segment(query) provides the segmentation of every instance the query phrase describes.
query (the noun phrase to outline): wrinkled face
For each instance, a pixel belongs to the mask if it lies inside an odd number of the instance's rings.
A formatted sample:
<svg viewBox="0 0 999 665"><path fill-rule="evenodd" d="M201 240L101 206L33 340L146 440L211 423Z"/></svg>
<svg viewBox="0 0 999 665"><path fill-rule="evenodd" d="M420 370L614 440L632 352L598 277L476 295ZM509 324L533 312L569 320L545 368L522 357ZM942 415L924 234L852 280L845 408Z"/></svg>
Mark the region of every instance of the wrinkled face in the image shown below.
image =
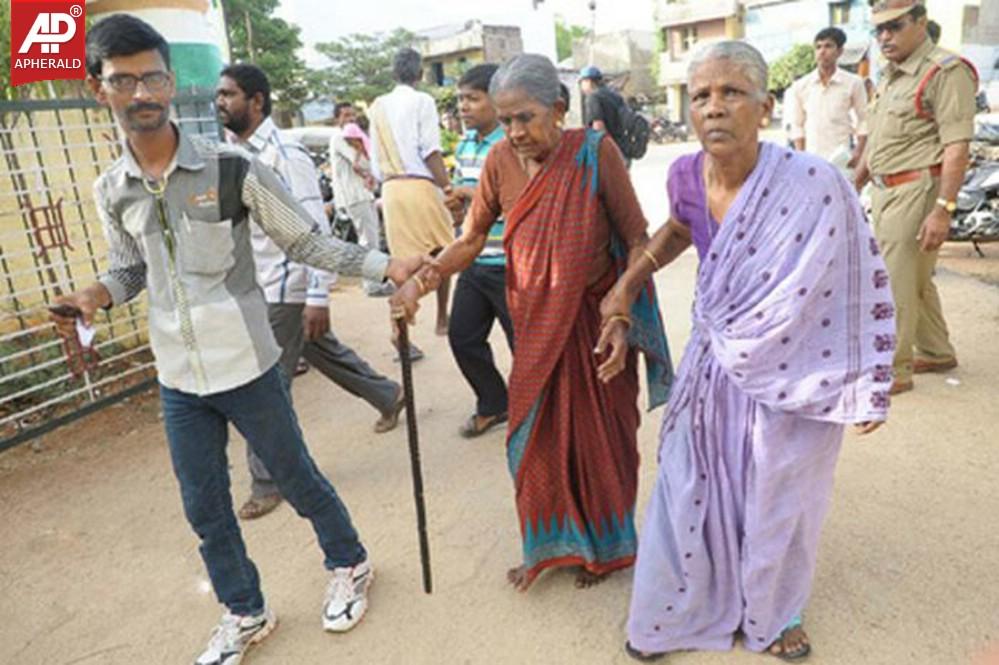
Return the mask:
<svg viewBox="0 0 999 665"><path fill-rule="evenodd" d="M540 161L544 159L557 144L561 135L560 126L565 114L564 103L560 100L556 101L553 107L548 107L533 99L522 89L512 89L498 93L494 99L499 123L503 126L507 137L515 151L523 158Z"/></svg>
<svg viewBox="0 0 999 665"><path fill-rule="evenodd" d="M220 120L225 127L238 135L242 135L251 124L251 115L250 111L252 103L260 106L260 101L249 99L236 81L226 76L221 77L216 89L215 98Z"/></svg>
<svg viewBox="0 0 999 665"><path fill-rule="evenodd" d="M769 118L774 103L769 95L763 95L741 67L736 66L728 59L707 60L692 74L689 85L691 120L700 141L707 152L718 157L729 156L754 145L758 140L758 133L764 118Z"/></svg>
<svg viewBox="0 0 999 665"><path fill-rule="evenodd" d="M480 130L494 126L496 122L496 112L491 100L486 92L467 86L461 86L458 92L458 107L462 123L466 129Z"/></svg>
<svg viewBox="0 0 999 665"><path fill-rule="evenodd" d="M159 52L154 49L126 56L119 56L105 59L102 64L102 71L99 80L88 76L88 84L100 104L109 107L120 125L127 132L151 132L161 129L169 121L169 109L175 88L175 80Z"/></svg>
<svg viewBox="0 0 999 665"><path fill-rule="evenodd" d="M347 106L342 108L341 108L336 119L337 125L343 127L348 124L356 122L357 114L353 106Z"/></svg>
<svg viewBox="0 0 999 665"><path fill-rule="evenodd" d="M824 39L816 42L814 46L817 65L823 69L834 68L843 51L832 39Z"/></svg>
<svg viewBox="0 0 999 665"><path fill-rule="evenodd" d="M926 37L927 18L924 16L915 20L911 15L907 14L899 18L876 26L874 32L883 55L892 62L902 62L919 47Z"/></svg>

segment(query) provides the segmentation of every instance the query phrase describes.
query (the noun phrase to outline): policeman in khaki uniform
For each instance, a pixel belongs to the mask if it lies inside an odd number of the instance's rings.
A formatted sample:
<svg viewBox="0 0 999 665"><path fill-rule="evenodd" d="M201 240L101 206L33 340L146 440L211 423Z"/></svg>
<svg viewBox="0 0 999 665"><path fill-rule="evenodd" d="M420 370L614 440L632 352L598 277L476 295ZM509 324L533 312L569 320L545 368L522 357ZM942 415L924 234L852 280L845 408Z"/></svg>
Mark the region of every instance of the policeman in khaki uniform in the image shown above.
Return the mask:
<svg viewBox="0 0 999 665"><path fill-rule="evenodd" d="M896 307L897 337L892 395L913 389L913 373L948 371L957 365L933 278L938 249L947 238L957 196L969 161L969 142L972 137L977 75L973 67L956 55L935 46L928 37L926 9L919 0L885 0L875 4L872 20L885 63L868 118L869 138L864 163L856 175L858 189L873 179L873 217L875 234L887 266Z"/></svg>

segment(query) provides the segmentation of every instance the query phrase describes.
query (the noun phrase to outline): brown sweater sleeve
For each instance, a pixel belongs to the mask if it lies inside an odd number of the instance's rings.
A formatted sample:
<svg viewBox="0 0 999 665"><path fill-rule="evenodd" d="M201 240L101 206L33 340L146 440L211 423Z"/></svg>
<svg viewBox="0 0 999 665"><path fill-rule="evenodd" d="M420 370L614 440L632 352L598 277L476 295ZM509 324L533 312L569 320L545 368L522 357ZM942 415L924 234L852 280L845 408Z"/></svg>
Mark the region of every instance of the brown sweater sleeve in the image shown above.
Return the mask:
<svg viewBox="0 0 999 665"><path fill-rule="evenodd" d="M496 148L487 154L480 177L462 227L468 232L475 231L484 234L488 234L490 227L500 216L502 212L500 199L499 166Z"/></svg>
<svg viewBox="0 0 999 665"><path fill-rule="evenodd" d="M627 247L631 247L646 241L648 224L645 218L620 151L609 136L605 135L600 143L599 164L599 193L609 220Z"/></svg>

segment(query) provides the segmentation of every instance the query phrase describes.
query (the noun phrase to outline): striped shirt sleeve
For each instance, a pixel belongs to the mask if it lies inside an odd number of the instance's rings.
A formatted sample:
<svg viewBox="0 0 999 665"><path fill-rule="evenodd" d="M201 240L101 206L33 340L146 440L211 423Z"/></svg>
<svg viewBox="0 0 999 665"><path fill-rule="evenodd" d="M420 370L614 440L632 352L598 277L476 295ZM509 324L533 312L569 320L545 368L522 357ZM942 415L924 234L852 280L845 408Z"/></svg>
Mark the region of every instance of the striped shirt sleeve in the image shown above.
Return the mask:
<svg viewBox="0 0 999 665"><path fill-rule="evenodd" d="M98 280L110 292L112 305L120 305L137 297L146 288L146 264L136 240L125 230L120 221L112 212L102 188L102 180L100 179L94 184L94 198L97 214L108 245L108 269Z"/></svg>
<svg viewBox="0 0 999 665"><path fill-rule="evenodd" d="M258 160L254 159L249 161L242 187L242 201L257 224L286 254L292 261L330 272L341 272L347 275L360 276L375 281L380 281L384 279L389 260L388 256L378 251L369 251L355 244L346 243L329 235L322 235L311 216L282 185L276 175Z"/></svg>
<svg viewBox="0 0 999 665"><path fill-rule="evenodd" d="M286 145L287 158L286 162L290 189L298 202L308 213L322 235L331 237L331 229L325 212L316 169L311 158L301 147ZM324 307L328 305L328 292L334 277L331 273L315 268L309 268L306 304L310 306Z"/></svg>

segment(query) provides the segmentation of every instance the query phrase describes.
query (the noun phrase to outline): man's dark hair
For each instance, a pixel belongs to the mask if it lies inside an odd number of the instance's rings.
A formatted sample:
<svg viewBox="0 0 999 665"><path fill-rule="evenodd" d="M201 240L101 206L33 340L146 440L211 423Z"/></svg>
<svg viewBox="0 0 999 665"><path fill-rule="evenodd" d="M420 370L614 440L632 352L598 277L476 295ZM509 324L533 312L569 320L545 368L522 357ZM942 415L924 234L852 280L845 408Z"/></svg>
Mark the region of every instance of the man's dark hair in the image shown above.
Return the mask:
<svg viewBox="0 0 999 665"><path fill-rule="evenodd" d="M571 100L571 95L570 91L568 87L565 83L561 82L559 84L559 95L560 99L564 102L566 114L570 111Z"/></svg>
<svg viewBox="0 0 999 665"><path fill-rule="evenodd" d="M458 88L466 87L486 93L488 93L489 88L489 84L493 76L498 69L498 65L490 63L476 65L471 68L462 75L458 82Z"/></svg>
<svg viewBox="0 0 999 665"><path fill-rule="evenodd" d="M926 7L922 4L915 4L908 13L915 20L917 20L926 16L927 16L927 11Z"/></svg>
<svg viewBox="0 0 999 665"><path fill-rule="evenodd" d="M822 41L832 41L839 49L843 48L847 41L847 37L843 30L835 27L829 27L823 29L818 32L813 41L816 44Z"/></svg>
<svg viewBox="0 0 999 665"><path fill-rule="evenodd" d="M168 70L170 66L169 45L162 35L146 22L129 14L114 14L97 22L88 32L86 39L86 67L88 74L96 78L101 76L103 63L105 59L121 56L127 56L150 50L158 50Z"/></svg>
<svg viewBox="0 0 999 665"><path fill-rule="evenodd" d="M395 55L393 61L393 77L399 82L405 84L413 84L419 81L421 75L422 65L422 59L419 52L411 48L402 48Z"/></svg>
<svg viewBox="0 0 999 665"><path fill-rule="evenodd" d="M942 34L942 28L938 22L930 20L927 24L927 33L933 43L938 44Z"/></svg>
<svg viewBox="0 0 999 665"><path fill-rule="evenodd" d="M336 103L334 107L333 114L333 118L338 121L341 111L346 108L352 108L353 106L352 102L348 101L342 101Z"/></svg>
<svg viewBox="0 0 999 665"><path fill-rule="evenodd" d="M247 98L251 99L258 94L262 94L263 100L262 112L265 118L271 115L272 108L270 83L264 71L256 65L245 63L240 63L225 67L220 74L235 81Z"/></svg>

